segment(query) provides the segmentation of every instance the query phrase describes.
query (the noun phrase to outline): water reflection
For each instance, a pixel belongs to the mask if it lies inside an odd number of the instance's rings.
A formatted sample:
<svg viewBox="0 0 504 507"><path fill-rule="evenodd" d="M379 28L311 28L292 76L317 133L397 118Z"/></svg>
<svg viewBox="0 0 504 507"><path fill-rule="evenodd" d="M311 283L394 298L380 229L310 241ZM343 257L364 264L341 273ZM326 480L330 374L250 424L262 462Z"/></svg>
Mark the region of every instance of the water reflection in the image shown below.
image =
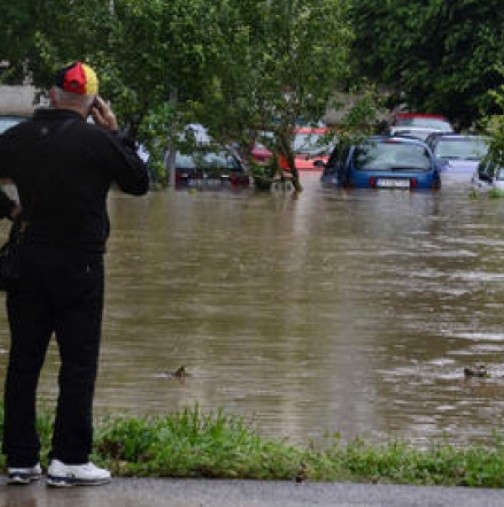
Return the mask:
<svg viewBox="0 0 504 507"><path fill-rule="evenodd" d="M110 201L113 228L108 257L107 300L101 368L96 401L97 412L165 413L198 403L204 411L220 407L258 422L264 435L287 436L292 442L304 442L337 432L345 439L360 435L405 438L418 445L445 435L460 443L492 440L492 431L499 429L504 395L504 370L501 363L504 341L501 325L504 272L501 261L504 200L470 200L465 189L455 185L434 193L380 192L350 192L321 189L317 174L307 174L304 181L305 191L297 200L290 196L208 192L158 192L140 200L114 194ZM56 356L54 347L42 380L41 399L54 399ZM478 362L485 363L492 376L487 379L464 379L463 367ZM193 376L181 380L162 374L183 364ZM2 312L1 345L6 348L5 316ZM5 354L0 366L5 369Z"/></svg>
<svg viewBox="0 0 504 507"><path fill-rule="evenodd" d="M89 507L93 506L108 507L116 506L127 507L156 507L160 505L166 505L166 500L161 504L159 498L151 496L149 488L144 484L141 488L132 480L126 482L116 478L112 484L98 488L93 487L65 488L46 488L45 479L26 487L8 486L4 481L0 482L0 507L69 507Z"/></svg>

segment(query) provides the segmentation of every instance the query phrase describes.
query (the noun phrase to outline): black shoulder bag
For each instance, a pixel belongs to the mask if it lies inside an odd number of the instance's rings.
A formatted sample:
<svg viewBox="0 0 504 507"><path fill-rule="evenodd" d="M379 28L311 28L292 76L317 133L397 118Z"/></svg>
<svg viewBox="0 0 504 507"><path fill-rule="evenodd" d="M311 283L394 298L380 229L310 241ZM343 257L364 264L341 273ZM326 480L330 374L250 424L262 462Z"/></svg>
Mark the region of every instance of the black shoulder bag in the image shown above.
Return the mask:
<svg viewBox="0 0 504 507"><path fill-rule="evenodd" d="M24 233L27 224L20 218L14 221L9 235L9 239L0 249L0 290L8 292L14 289L18 283L20 274L19 264L19 247L22 242Z"/></svg>

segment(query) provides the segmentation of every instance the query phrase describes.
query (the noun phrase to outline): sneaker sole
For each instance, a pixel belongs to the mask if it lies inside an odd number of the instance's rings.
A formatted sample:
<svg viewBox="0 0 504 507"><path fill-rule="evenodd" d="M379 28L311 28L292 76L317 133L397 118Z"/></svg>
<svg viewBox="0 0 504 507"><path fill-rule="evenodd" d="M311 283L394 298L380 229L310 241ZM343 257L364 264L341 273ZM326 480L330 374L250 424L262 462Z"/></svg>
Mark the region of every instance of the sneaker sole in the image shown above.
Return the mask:
<svg viewBox="0 0 504 507"><path fill-rule="evenodd" d="M27 485L31 483L40 479L42 475L35 475L29 474L31 475L23 474L11 474L13 475L9 475L7 480L7 484L12 485Z"/></svg>
<svg viewBox="0 0 504 507"><path fill-rule="evenodd" d="M94 486L103 485L111 482L111 478L97 479L88 480L71 477L67 477L47 476L47 486L52 487L56 487L65 488L77 486Z"/></svg>

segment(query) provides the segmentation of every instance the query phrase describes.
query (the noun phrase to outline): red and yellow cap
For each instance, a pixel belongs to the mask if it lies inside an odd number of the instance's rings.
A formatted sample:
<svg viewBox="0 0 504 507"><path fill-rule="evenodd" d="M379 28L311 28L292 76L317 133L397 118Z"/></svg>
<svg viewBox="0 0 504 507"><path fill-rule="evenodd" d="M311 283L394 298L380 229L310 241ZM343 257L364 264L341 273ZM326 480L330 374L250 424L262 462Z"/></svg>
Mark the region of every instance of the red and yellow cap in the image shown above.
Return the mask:
<svg viewBox="0 0 504 507"><path fill-rule="evenodd" d="M55 85L67 92L83 95L94 95L98 94L98 79L95 72L91 67L79 61L77 61L59 70L56 75Z"/></svg>

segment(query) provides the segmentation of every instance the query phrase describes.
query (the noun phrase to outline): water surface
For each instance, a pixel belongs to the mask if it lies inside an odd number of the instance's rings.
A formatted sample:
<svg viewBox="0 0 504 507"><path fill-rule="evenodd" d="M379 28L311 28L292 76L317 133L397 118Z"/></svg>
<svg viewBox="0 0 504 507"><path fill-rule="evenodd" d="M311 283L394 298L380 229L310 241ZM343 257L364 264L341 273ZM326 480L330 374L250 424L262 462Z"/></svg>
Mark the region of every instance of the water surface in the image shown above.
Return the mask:
<svg viewBox="0 0 504 507"><path fill-rule="evenodd" d="M257 423L262 433L303 444L337 432L345 441L359 435L374 439L401 438L418 445L444 437L461 444L492 441L495 432L500 432L504 400L503 332L504 268L502 263L504 200L470 199L464 184L445 185L441 192L413 193L398 191L340 191L321 188L317 173L304 175L305 191L295 200L292 195L219 192L154 192L140 199L113 193L109 202L113 227L107 258L107 289L101 365L96 397L96 413L163 414L198 404L204 412L221 407ZM41 380L40 399L52 404L56 395L57 352L53 346ZM4 312L0 312L0 375L4 375L8 342ZM484 362L491 377L465 379L462 368ZM165 373L184 365L193 376L176 380Z"/></svg>

